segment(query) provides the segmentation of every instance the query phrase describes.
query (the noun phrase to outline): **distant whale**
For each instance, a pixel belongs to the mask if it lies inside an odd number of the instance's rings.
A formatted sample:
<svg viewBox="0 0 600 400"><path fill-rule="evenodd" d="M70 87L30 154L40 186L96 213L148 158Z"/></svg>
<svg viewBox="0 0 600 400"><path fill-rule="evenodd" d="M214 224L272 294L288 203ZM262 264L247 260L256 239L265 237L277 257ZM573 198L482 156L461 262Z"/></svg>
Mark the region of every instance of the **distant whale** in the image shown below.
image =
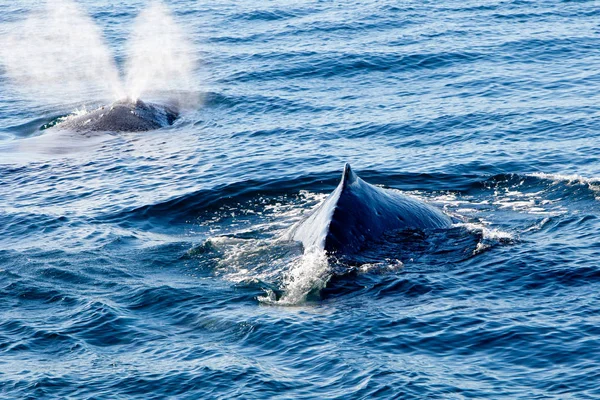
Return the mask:
<svg viewBox="0 0 600 400"><path fill-rule="evenodd" d="M284 239L302 242L305 249L313 247L324 250L330 254L351 254L359 252L366 242L377 239L386 232L405 228L432 229L451 227L452 219L437 208L394 191L373 186L360 178L352 171L349 164L345 164L341 181L335 190L307 217L296 224L284 235Z"/></svg>
<svg viewBox="0 0 600 400"><path fill-rule="evenodd" d="M101 107L83 115L74 117L69 117L62 122L55 125L55 128L66 129L79 132L93 132L100 131L123 132L129 132L146 131L160 128L165 126L172 125L179 115L174 108L152 104L145 103L140 100L135 101L127 100L120 100L108 106Z"/></svg>

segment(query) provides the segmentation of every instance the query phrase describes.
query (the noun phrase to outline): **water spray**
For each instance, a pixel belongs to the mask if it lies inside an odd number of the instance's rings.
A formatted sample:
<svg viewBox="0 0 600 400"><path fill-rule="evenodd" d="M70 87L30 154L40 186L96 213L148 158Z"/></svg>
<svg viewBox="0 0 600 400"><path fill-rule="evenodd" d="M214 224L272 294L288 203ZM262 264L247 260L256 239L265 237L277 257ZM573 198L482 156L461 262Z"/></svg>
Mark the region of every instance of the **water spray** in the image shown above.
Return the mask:
<svg viewBox="0 0 600 400"><path fill-rule="evenodd" d="M124 78L122 78L113 56L103 38L101 31L91 18L72 0L48 0L41 10L31 13L26 20L15 24L5 38L0 40L0 62L17 90L24 96L49 105L84 104L129 99L134 103L143 95L159 102L168 102L180 107L186 100L180 93L189 93L191 88L195 88L194 72L196 65L191 42L171 14L168 8L159 2L154 2L136 18L127 47Z"/></svg>

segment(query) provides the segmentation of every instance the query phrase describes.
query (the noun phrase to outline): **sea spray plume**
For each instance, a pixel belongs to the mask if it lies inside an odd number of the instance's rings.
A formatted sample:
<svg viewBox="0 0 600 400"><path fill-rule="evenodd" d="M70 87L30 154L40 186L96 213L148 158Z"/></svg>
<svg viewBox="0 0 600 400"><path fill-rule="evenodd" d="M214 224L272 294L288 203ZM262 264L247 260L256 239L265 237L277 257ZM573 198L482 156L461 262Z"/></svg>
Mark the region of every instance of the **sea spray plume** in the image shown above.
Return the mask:
<svg viewBox="0 0 600 400"><path fill-rule="evenodd" d="M0 41L0 61L4 66L7 76L15 83L15 87L25 98L33 98L48 104L86 103L92 100L101 100L121 98L125 95L114 59L103 39L99 29L92 20L77 4L69 0L48 0L42 9L31 13L27 19L14 24L4 39Z"/></svg>
<svg viewBox="0 0 600 400"><path fill-rule="evenodd" d="M174 20L167 7L156 1L139 15L133 27L127 50L124 85L113 57L94 21L76 4L69 0L47 0L41 10L33 11L26 20L4 27L7 32L0 41L0 64L15 88L26 98L33 98L38 102L49 104L87 103L128 98L134 102L142 96L178 107L195 106L198 100L194 76L196 61L191 42Z"/></svg>
<svg viewBox="0 0 600 400"><path fill-rule="evenodd" d="M178 106L194 105L197 100L192 96L184 95L191 92L189 88L194 88L194 74L196 63L193 46L189 38L175 21L168 8L161 3L156 1L140 13L135 22L128 42L125 84L127 95L134 101L141 98L159 101L175 101Z"/></svg>

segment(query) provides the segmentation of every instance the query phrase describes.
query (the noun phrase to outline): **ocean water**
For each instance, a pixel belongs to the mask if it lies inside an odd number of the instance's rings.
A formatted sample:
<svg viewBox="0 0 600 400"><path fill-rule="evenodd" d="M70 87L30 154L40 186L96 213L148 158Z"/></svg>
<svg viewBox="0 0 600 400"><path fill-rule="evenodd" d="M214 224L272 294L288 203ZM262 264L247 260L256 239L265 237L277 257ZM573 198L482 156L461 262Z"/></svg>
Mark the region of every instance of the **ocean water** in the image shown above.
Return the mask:
<svg viewBox="0 0 600 400"><path fill-rule="evenodd" d="M597 1L316 1L278 2L173 0L165 3L178 27L190 38L194 78L185 89L202 100L186 109L173 126L144 133L67 134L39 127L106 99L66 86L81 70L43 84L14 80L0 58L0 398L76 399L459 398L600 398L600 148L600 8ZM346 161L367 182L408 193L441 208L458 222L450 230L434 233L396 232L369 246L358 260L336 260L303 253L301 246L276 240L336 187ZM98 31L121 77L126 74L128 41L137 15L149 5L143 1L120 3L86 0L78 3ZM0 3L0 37L5 38L33 12L50 12L34 1ZM89 57L65 43L48 41L43 48L60 55L58 65L42 53L22 64L31 70L42 71ZM101 86L106 67L81 78ZM84 37L77 26L63 25L78 37Z"/></svg>

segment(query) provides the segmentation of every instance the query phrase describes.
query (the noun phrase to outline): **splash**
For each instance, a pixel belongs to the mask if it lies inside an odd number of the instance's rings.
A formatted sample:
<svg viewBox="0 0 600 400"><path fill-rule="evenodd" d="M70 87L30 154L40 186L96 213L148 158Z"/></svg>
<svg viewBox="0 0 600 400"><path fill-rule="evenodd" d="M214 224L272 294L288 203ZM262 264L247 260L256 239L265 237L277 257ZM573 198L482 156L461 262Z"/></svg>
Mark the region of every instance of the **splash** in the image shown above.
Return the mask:
<svg viewBox="0 0 600 400"><path fill-rule="evenodd" d="M267 292L267 296L259 297L259 301L270 304L285 305L297 305L303 303L311 293L319 291L325 287L332 274L325 251L317 248L310 248L305 251L303 255L295 260L284 277L282 287L284 293L278 301L273 292Z"/></svg>
<svg viewBox="0 0 600 400"><path fill-rule="evenodd" d="M515 234L494 228L490 228L486 226L485 222L476 223L470 222L456 223L454 226L463 227L472 232L480 234L481 238L476 247L472 252L473 255L477 255L486 251L498 244L506 244L513 243L516 239Z"/></svg>
<svg viewBox="0 0 600 400"><path fill-rule="evenodd" d="M296 305L304 303L312 294L316 294L325 287L333 273L324 250L315 247L305 250L299 255L297 251L302 247L297 243L278 240L265 240L241 239L223 236L216 236L187 252L191 256L201 255L206 256L212 254L215 258L215 273L230 281L237 283L244 283L277 281L281 278L280 290L281 298L272 289L266 289L266 295L258 298L260 302L267 304L282 305Z"/></svg>
<svg viewBox="0 0 600 400"><path fill-rule="evenodd" d="M193 98L189 89L194 87L195 58L190 40L178 25L167 7L158 2L154 2L136 18L127 47L124 80L109 48L104 40L100 29L81 7L71 0L48 0L42 9L31 14L26 20L15 24L0 42L0 60L15 89L24 97L46 104L86 104L102 101L111 101L127 98L135 100L144 95L159 101L170 101L178 105Z"/></svg>

